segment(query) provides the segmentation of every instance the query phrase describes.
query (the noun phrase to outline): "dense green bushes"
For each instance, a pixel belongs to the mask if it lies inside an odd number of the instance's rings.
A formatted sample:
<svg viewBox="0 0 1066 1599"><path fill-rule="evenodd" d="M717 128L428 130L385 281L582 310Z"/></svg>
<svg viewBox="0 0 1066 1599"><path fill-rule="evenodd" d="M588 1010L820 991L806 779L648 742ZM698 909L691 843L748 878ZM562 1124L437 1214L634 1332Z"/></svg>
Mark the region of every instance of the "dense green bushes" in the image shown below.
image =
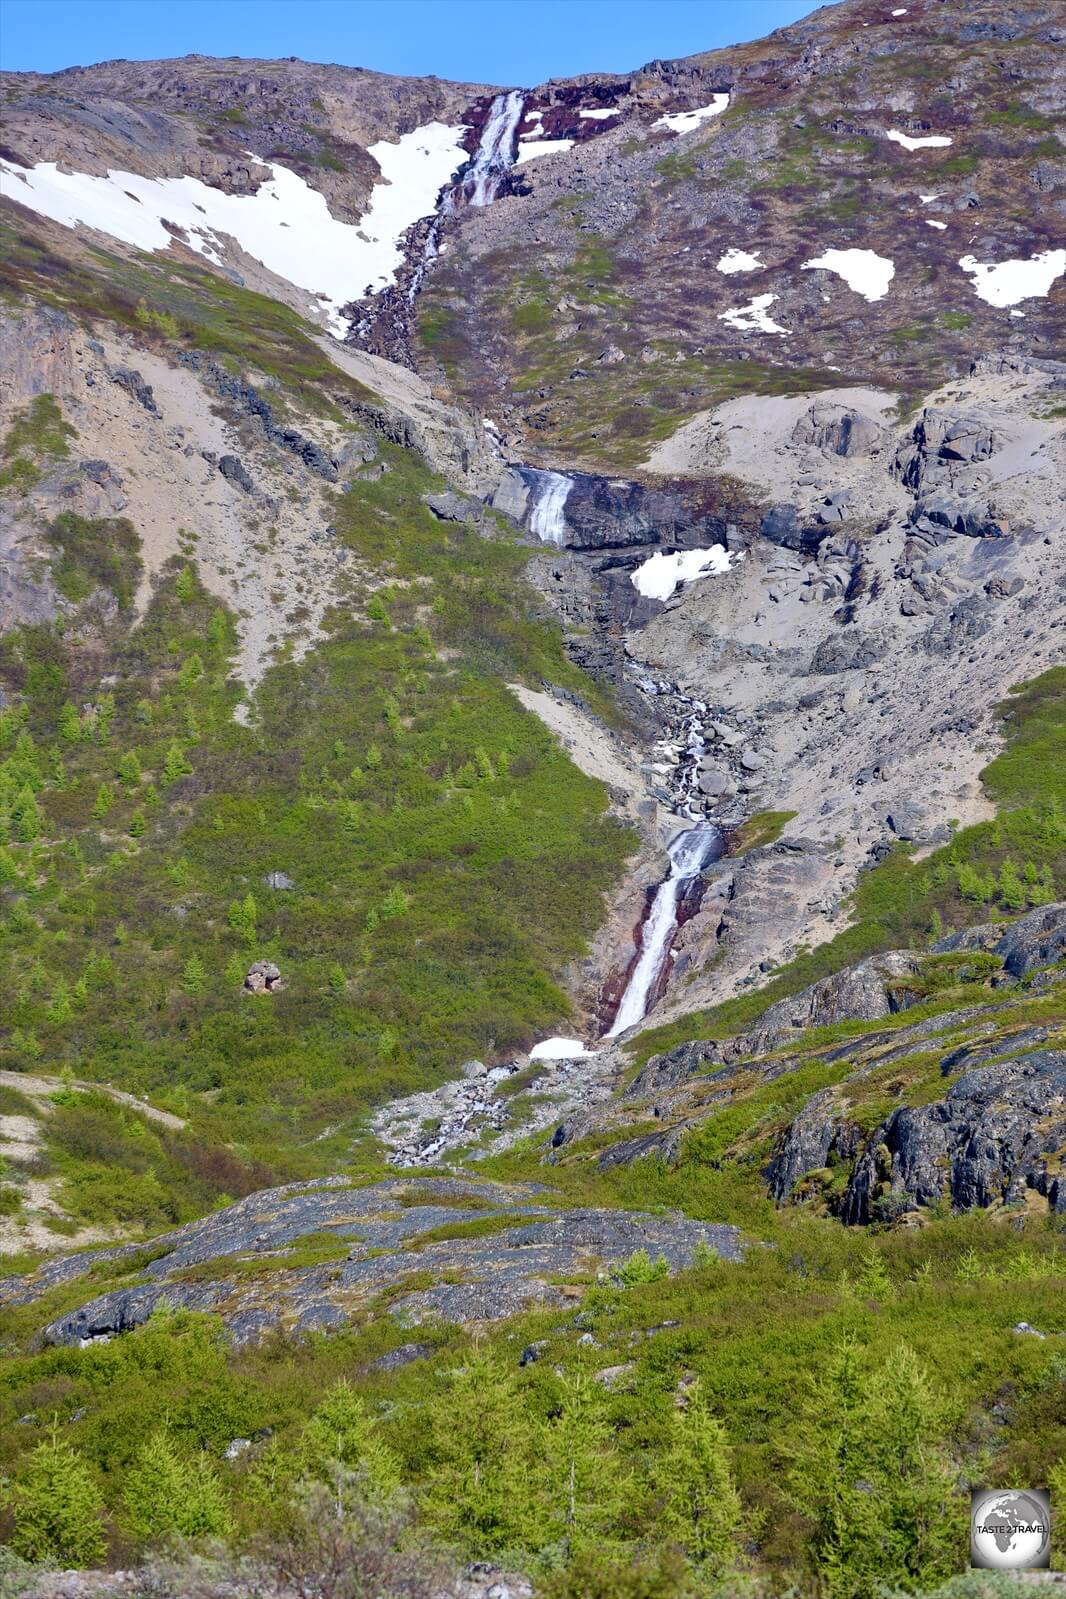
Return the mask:
<svg viewBox="0 0 1066 1599"><path fill-rule="evenodd" d="M0 1468L23 1485L38 1471L40 1430L57 1418L59 1445L75 1450L88 1503L104 1507L111 1548L183 1528L186 1511L245 1547L254 1536L293 1537L292 1508L314 1483L330 1487L338 1471L379 1505L402 1486L418 1507L420 1544L444 1543L459 1558L493 1558L539 1571L545 1594L612 1593L606 1574L631 1568L662 1584L632 1591L681 1595L735 1567L846 1599L873 1599L883 1582L911 1592L964 1567L967 1487L985 1480L1044 1482L1066 1452L1066 1371L1053 1338L1020 1337L1011 1329L1027 1320L1049 1333L1063 1332L1062 1258L1053 1226L1030 1222L1023 1235L981 1216L933 1221L922 1231L855 1235L790 1211L739 1266L713 1260L672 1280L588 1288L581 1309L530 1314L472 1340L454 1327L422 1327L427 1357L386 1372L374 1363L411 1336L389 1318L367 1318L336 1336L231 1350L209 1318L165 1314L114 1342L9 1358L0 1372ZM152 1490L152 1480L188 1482L184 1497ZM252 1440L234 1460L223 1458L233 1438ZM532 1343L540 1358L520 1366L519 1353Z"/></svg>

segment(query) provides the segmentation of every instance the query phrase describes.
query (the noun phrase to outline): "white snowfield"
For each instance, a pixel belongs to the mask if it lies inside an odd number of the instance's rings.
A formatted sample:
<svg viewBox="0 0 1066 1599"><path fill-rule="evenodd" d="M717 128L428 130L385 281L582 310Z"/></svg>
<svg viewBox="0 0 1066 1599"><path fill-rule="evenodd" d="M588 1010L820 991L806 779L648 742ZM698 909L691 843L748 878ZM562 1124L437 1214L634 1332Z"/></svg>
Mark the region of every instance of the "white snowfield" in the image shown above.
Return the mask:
<svg viewBox="0 0 1066 1599"><path fill-rule="evenodd" d="M891 129L886 136L888 140L898 143L910 151L926 148L941 148L951 146L953 142L951 136L935 135L919 137L911 137L895 129Z"/></svg>
<svg viewBox="0 0 1066 1599"><path fill-rule="evenodd" d="M691 132L707 120L724 112L730 103L730 95L726 93L716 93L709 105L686 112L664 115L651 124L653 128L665 127L678 134Z"/></svg>
<svg viewBox="0 0 1066 1599"><path fill-rule="evenodd" d="M822 269L831 271L842 278L849 288L869 301L877 301L886 295L895 270L893 261L867 249L850 248L846 249L828 249L820 256L803 263L801 270Z"/></svg>
<svg viewBox="0 0 1066 1599"><path fill-rule="evenodd" d="M542 1041L534 1046L529 1055L529 1060L569 1060L586 1058L593 1053L580 1040L563 1037L553 1037Z"/></svg>
<svg viewBox="0 0 1066 1599"><path fill-rule="evenodd" d="M517 156L514 165L518 166L538 157L568 152L576 142L572 139L540 139L535 143L529 143L526 138L533 139L532 135L523 135L519 143Z"/></svg>
<svg viewBox="0 0 1066 1599"><path fill-rule="evenodd" d="M1046 250L1026 260L1013 259L998 263L981 263L971 254L959 259L960 268L974 277L973 287L978 297L990 305L1001 308L1016 305L1024 299L1047 296L1055 280L1066 273L1066 249Z"/></svg>
<svg viewBox="0 0 1066 1599"><path fill-rule="evenodd" d="M680 585L692 582L701 577L721 574L729 570L731 565L731 555L719 545L711 548L695 549L669 554L658 552L647 559L631 574L631 582L643 596L664 601L670 597Z"/></svg>
<svg viewBox="0 0 1066 1599"><path fill-rule="evenodd" d="M368 148L381 170L382 180L374 185L366 213L356 226L332 217L324 196L287 168L250 157L270 174L253 195L229 195L193 177L154 179L114 169L103 176L61 172L53 162L27 169L0 160L0 193L65 226L86 225L148 252L168 250L179 227L186 245L217 265L225 254L223 235L231 235L245 252L273 272L320 300L334 332L344 334L349 322L339 314L341 306L390 284L405 257L398 241L413 223L435 211L438 194L468 157L460 142L465 129L432 121L394 142L380 141Z"/></svg>
<svg viewBox="0 0 1066 1599"><path fill-rule="evenodd" d="M732 246L718 261L716 267L717 272L725 275L764 269L764 264L759 258L758 254L749 253Z"/></svg>
<svg viewBox="0 0 1066 1599"><path fill-rule="evenodd" d="M611 107L606 108L580 108L579 112L580 118L595 120L603 120L620 114L617 108Z"/></svg>
<svg viewBox="0 0 1066 1599"><path fill-rule="evenodd" d="M783 335L787 335L790 331L774 321L768 314L768 308L779 297L772 293L767 293L752 298L746 307L732 308L720 314L718 318L740 331L758 331Z"/></svg>

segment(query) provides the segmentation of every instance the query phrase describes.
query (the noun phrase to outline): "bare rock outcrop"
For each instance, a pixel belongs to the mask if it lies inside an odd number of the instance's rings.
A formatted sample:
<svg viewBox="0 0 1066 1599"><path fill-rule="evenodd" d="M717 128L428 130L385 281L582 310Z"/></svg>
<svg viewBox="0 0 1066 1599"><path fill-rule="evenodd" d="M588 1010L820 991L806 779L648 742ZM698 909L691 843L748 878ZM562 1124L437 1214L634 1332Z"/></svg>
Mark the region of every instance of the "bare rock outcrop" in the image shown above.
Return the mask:
<svg viewBox="0 0 1066 1599"><path fill-rule="evenodd" d="M928 1105L898 1108L871 1134L855 1166L840 1215L847 1224L888 1218L906 1208L925 1207L947 1200L956 1210L1024 1202L1027 1189L1044 1196L1053 1211L1066 1213L1066 1182L1062 1178L1058 1153L1066 1136L1066 1051L1042 1050L964 1073L941 1100Z"/></svg>

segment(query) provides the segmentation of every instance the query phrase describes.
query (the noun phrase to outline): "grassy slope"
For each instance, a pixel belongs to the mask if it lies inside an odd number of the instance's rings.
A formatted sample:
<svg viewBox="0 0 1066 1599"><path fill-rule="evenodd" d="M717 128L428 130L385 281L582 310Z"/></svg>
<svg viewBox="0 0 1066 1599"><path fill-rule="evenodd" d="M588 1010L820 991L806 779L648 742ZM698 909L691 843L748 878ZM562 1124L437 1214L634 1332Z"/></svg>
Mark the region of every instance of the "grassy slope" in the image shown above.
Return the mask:
<svg viewBox="0 0 1066 1599"><path fill-rule="evenodd" d="M0 681L9 700L0 720L0 944L7 980L0 1005L3 1065L109 1081L178 1111L219 1164L207 1192L187 1180L132 1113L97 1104L76 1149L55 1118L49 1163L66 1178L64 1197L78 1219L158 1226L270 1177L324 1171L348 1155L361 1116L380 1099L439 1081L471 1057L528 1046L537 1032L560 1025L569 1007L557 977L601 920L602 897L632 845L628 834L607 817L604 788L581 774L503 685L556 681L612 713L604 693L565 660L558 631L521 577L526 555L503 535L436 521L420 497L437 483L409 452L383 446L384 477L340 487L333 507L339 539L386 583L370 598L354 583L333 615L328 640L298 664L282 659L261 685L254 731L233 722L232 620L198 585L193 527L186 562L171 563L143 622L131 630L125 605L140 566L136 528L63 516L52 525L53 569L62 593L82 607L60 627L19 628L0 642ZM267 364L262 333L291 407L302 407L319 358L298 318L276 306L265 319L210 274L174 272L183 310L179 333L153 326L143 336L204 347L207 329L222 342L230 365ZM115 316L156 266L108 262L97 272L52 260L46 294L82 313ZM66 436L24 418L7 452L36 470L66 449ZM277 961L288 987L266 1000L241 996L241 977L255 958ZM263 881L270 871L285 871L296 888L274 892Z"/></svg>

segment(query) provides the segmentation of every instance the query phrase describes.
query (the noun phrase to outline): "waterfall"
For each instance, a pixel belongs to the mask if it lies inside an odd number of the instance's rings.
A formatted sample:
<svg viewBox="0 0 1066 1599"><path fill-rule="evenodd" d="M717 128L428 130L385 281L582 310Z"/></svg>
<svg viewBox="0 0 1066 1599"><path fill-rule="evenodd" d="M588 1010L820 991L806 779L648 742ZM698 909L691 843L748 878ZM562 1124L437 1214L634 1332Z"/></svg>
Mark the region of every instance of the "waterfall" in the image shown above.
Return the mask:
<svg viewBox="0 0 1066 1599"><path fill-rule="evenodd" d="M460 184L462 195L470 206L481 207L490 204L497 194L504 176L514 163L517 141L516 129L523 111L525 96L519 89L495 96L474 157Z"/></svg>
<svg viewBox="0 0 1066 1599"><path fill-rule="evenodd" d="M513 166L517 147L517 127L526 100L523 91L514 90L495 97L474 155L459 178L443 193L425 241L422 257L408 285L406 296L408 305L413 305L421 289L429 267L439 254L441 234L444 220L454 215L462 204L478 207L485 207L496 197L505 174Z"/></svg>
<svg viewBox="0 0 1066 1599"><path fill-rule="evenodd" d="M565 505L573 486L573 479L561 473L530 468L521 468L521 474L529 487L528 527L540 541L561 546L565 543L568 531L565 515Z"/></svg>
<svg viewBox="0 0 1066 1599"><path fill-rule="evenodd" d="M720 831L712 822L701 822L678 833L669 846L670 868L668 875L658 888L649 914L644 924L641 951L620 1002L613 1024L606 1034L607 1039L617 1037L644 1018L670 950L677 925L678 904L684 889L721 850L722 842Z"/></svg>

